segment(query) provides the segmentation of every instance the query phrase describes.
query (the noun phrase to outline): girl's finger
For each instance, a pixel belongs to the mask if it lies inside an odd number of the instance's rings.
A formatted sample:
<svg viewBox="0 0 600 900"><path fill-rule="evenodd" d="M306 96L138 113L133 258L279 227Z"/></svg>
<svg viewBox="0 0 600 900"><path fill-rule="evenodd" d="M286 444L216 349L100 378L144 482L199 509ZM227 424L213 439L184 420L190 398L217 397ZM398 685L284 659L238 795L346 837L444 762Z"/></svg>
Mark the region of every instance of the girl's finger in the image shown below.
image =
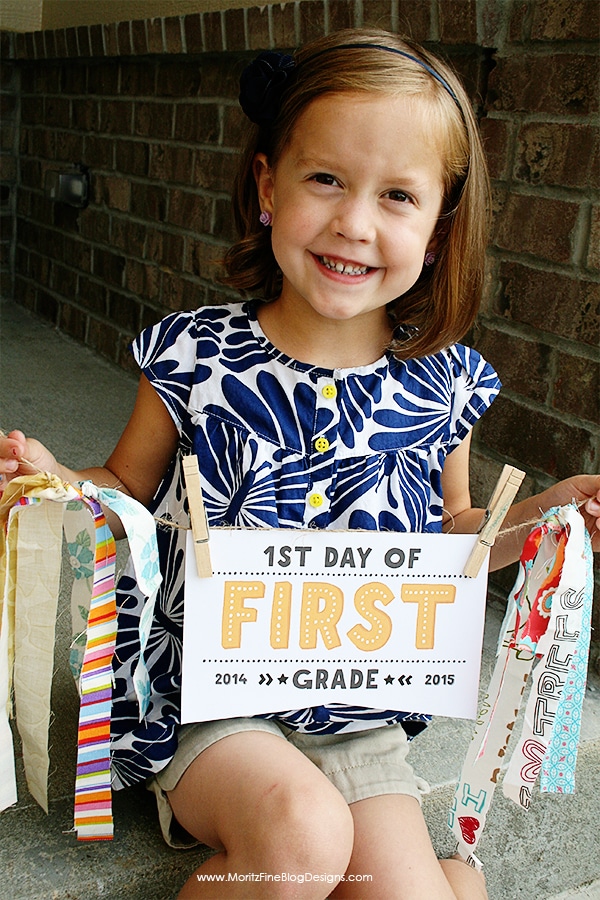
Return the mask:
<svg viewBox="0 0 600 900"><path fill-rule="evenodd" d="M591 497L587 502L585 506L586 511L591 515L596 517L600 517L600 502L595 497Z"/></svg>

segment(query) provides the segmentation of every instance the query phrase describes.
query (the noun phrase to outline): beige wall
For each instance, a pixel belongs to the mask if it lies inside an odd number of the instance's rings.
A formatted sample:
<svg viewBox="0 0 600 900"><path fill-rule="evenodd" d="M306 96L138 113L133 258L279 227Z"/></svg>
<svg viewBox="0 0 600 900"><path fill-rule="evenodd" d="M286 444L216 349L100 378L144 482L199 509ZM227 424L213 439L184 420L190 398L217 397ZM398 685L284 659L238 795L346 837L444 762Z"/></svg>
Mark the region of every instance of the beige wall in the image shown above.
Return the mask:
<svg viewBox="0 0 600 900"><path fill-rule="evenodd" d="M198 11L203 11L233 7L240 8L268 4L263 2L259 4L254 0L0 0L0 29L17 31L33 31L41 29L53 29L81 25L186 14Z"/></svg>
<svg viewBox="0 0 600 900"><path fill-rule="evenodd" d="M39 30L42 26L42 12L43 0L0 0L0 29L23 32Z"/></svg>

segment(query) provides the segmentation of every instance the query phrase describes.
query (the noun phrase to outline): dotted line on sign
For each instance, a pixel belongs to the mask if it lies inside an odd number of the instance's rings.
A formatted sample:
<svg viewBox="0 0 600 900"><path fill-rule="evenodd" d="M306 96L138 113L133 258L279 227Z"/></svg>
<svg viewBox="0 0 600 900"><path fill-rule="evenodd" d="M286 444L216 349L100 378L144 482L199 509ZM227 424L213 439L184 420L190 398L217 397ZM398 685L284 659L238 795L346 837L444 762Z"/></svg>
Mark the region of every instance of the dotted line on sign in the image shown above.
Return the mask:
<svg viewBox="0 0 600 900"><path fill-rule="evenodd" d="M385 664L403 664L403 665L424 663L430 666L446 664L465 664L467 660L433 660L377 659L360 660L354 659L307 659L303 660L293 659L229 659L231 658L219 659L203 659L202 663L223 663L231 665L236 665L244 663L277 664L328 664L332 665L341 663L371 665L372 663Z"/></svg>
<svg viewBox="0 0 600 900"><path fill-rule="evenodd" d="M331 572L319 571L315 572L275 570L271 569L260 572L221 570L214 571L213 575L228 577L235 576L243 576L249 579L260 577L277 576L286 576L320 578L330 574L339 577L356 577L357 575L374 578L394 578L433 579L461 579L474 580L467 576L457 573L445 575L441 574L394 572L369 572L361 569L350 572L339 571L332 567Z"/></svg>

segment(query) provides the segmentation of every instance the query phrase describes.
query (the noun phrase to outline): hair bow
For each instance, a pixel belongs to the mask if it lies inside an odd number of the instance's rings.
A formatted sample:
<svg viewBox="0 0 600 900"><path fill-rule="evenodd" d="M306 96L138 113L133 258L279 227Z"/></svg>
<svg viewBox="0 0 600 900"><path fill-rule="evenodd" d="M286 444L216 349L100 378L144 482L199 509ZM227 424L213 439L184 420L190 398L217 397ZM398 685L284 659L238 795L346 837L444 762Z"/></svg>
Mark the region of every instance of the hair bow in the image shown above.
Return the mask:
<svg viewBox="0 0 600 900"><path fill-rule="evenodd" d="M261 126L271 126L279 111L281 97L284 90L291 82L295 76L296 66L293 57L273 51L268 51L262 53L245 68L241 75L239 100L242 110L251 121Z"/></svg>

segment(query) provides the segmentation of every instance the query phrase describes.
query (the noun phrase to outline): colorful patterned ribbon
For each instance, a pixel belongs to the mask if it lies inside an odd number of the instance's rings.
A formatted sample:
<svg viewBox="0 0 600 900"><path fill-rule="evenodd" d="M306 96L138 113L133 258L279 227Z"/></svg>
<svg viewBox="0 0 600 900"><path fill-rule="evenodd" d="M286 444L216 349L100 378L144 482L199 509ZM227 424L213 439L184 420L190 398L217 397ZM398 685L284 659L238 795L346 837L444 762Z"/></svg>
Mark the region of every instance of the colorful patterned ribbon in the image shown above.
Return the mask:
<svg viewBox="0 0 600 900"><path fill-rule="evenodd" d="M116 554L115 543L100 504L96 501L87 497L86 501L93 515L96 534L93 585L88 619L87 638L80 679L81 696L79 717L74 822L78 840L112 839L113 833L110 776L110 728L112 693L112 662L116 638L115 562Z"/></svg>
<svg viewBox="0 0 600 900"><path fill-rule="evenodd" d="M475 867L482 866L473 853L481 836L526 684L536 658L537 664L522 731L503 782L503 793L527 810L531 801L531 789L542 771L541 791L571 792L574 788L574 775L588 660L592 598L592 553L590 539L577 507L573 504L548 511L526 540L521 557L519 575L509 598L507 611L500 635L497 663L479 713L474 736L468 750L449 816L449 825L458 839L458 853Z"/></svg>

